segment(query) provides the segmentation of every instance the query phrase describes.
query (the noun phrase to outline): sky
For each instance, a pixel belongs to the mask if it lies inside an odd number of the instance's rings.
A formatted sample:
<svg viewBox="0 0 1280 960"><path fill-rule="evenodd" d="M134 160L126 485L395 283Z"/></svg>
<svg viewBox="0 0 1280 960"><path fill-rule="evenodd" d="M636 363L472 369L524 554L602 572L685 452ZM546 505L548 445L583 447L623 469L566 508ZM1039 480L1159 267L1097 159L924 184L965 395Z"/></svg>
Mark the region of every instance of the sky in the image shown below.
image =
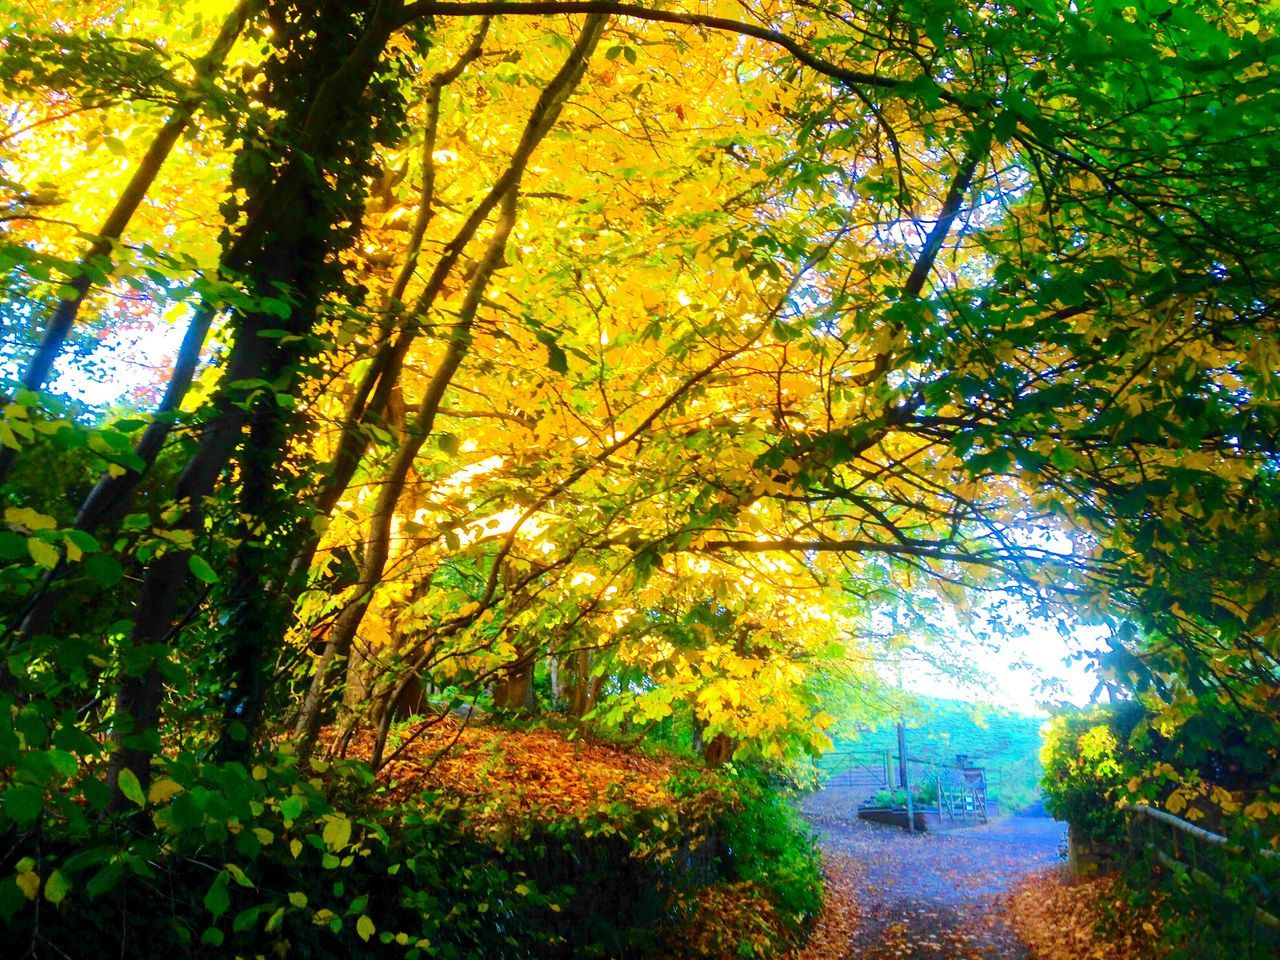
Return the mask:
<svg viewBox="0 0 1280 960"><path fill-rule="evenodd" d="M1033 619L1028 613L1025 636L1007 638L995 649L976 638L958 637L962 647L969 647L972 665L989 678L989 683L965 684L922 663L904 673L903 688L917 694L990 704L1034 715L1048 715L1047 705L1065 702L1079 706L1087 705L1098 682L1098 676L1081 660L1066 662L1072 650L1094 648L1106 633L1104 629L1079 626L1067 633L1068 628Z"/></svg>
<svg viewBox="0 0 1280 960"><path fill-rule="evenodd" d="M151 326L132 330L124 336L114 336L103 340L86 356L73 363L62 362L58 366L56 379L52 386L53 392L74 398L94 407L111 406L136 388L164 384L185 331L186 321L185 317L175 323L158 322Z"/></svg>

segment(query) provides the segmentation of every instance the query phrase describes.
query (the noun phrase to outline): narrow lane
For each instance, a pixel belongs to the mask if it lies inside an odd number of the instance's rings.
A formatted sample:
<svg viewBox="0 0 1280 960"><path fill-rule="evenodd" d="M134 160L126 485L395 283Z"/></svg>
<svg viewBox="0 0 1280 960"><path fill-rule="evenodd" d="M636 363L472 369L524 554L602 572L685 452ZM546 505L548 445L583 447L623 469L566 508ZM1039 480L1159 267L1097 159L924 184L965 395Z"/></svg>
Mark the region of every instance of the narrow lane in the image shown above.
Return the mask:
<svg viewBox="0 0 1280 960"><path fill-rule="evenodd" d="M859 863L861 929L842 960L1026 960L1027 954L1000 913L999 899L1021 876L1060 862L1066 827L1044 816L1013 816L982 826L928 834L913 834L864 822L824 818L813 822L825 849L850 856Z"/></svg>

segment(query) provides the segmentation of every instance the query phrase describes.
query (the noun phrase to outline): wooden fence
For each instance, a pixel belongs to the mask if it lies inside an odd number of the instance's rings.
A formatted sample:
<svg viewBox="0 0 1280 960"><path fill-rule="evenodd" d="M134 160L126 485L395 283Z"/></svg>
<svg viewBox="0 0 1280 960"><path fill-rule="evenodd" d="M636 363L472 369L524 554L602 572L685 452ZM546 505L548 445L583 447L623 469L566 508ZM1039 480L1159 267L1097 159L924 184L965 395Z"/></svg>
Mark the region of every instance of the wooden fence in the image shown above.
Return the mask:
<svg viewBox="0 0 1280 960"><path fill-rule="evenodd" d="M892 789L896 782L890 750L867 750L863 751L839 751L825 754L818 763L826 786L847 790L860 801L871 797L879 790Z"/></svg>
<svg viewBox="0 0 1280 960"><path fill-rule="evenodd" d="M1254 898L1254 918L1265 934L1280 943L1280 856L1270 850L1246 851L1235 845L1226 837L1213 833L1167 812L1142 804L1128 804L1130 841L1151 855L1166 868L1183 871L1210 890L1221 893L1233 879L1245 878Z"/></svg>
<svg viewBox="0 0 1280 960"><path fill-rule="evenodd" d="M975 765L927 760L912 757L908 759L912 770L912 781L918 788L930 783L936 790L934 805L939 820L945 822L972 822L987 823L988 816L987 776L984 768Z"/></svg>
<svg viewBox="0 0 1280 960"><path fill-rule="evenodd" d="M936 798L920 807L936 813L941 822L986 822L988 815L987 781L984 769L980 767L908 757L908 780L916 790L927 785L936 787ZM894 790L898 783L900 757L889 750L875 751L843 751L828 753L821 758L819 767L824 779L825 792L842 797L847 815L855 815L860 805L869 801L881 790Z"/></svg>

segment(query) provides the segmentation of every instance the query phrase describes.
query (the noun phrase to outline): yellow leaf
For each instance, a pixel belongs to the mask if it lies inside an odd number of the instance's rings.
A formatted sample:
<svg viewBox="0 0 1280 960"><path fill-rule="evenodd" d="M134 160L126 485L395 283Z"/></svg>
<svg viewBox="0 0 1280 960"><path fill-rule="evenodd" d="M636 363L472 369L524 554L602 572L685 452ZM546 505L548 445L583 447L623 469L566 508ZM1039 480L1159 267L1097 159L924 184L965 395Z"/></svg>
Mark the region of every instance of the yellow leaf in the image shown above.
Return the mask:
<svg viewBox="0 0 1280 960"><path fill-rule="evenodd" d="M8 507L4 513L4 520L12 526L23 527L31 531L51 530L57 528L57 522L54 518L40 513L30 508Z"/></svg>
<svg viewBox="0 0 1280 960"><path fill-rule="evenodd" d="M47 569L53 569L58 565L60 558L58 551L51 545L35 538L28 538L27 543L27 548L31 557L38 565Z"/></svg>
<svg viewBox="0 0 1280 960"><path fill-rule="evenodd" d="M324 842L330 849L337 851L346 846L350 839L352 831L352 823L347 817L330 815L327 819L322 835Z"/></svg>
<svg viewBox="0 0 1280 960"><path fill-rule="evenodd" d="M37 897L40 885L40 876L33 871L28 871L17 875L16 880L17 884L23 892L27 899L33 900Z"/></svg>
<svg viewBox="0 0 1280 960"><path fill-rule="evenodd" d="M153 782L148 789L147 796L148 802L155 804L163 803L169 800L184 789L181 785L171 779L165 778Z"/></svg>
<svg viewBox="0 0 1280 960"><path fill-rule="evenodd" d="M247 888L254 888L254 884L239 866L231 863L224 864L226 870L228 871L239 886Z"/></svg>

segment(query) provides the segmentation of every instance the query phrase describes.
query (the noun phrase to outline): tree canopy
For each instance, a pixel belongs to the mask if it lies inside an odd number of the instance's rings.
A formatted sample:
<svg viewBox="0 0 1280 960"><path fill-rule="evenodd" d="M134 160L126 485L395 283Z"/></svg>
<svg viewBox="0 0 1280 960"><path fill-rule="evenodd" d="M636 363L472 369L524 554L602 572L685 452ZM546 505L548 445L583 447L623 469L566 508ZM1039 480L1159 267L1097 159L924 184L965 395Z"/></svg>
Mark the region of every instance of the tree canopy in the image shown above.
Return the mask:
<svg viewBox="0 0 1280 960"><path fill-rule="evenodd" d="M505 711L551 708L605 728L689 728L709 758L795 759L820 749L840 709L875 709L878 616L903 604L969 609L1012 593L1112 630L1098 663L1172 728L1219 709L1237 715L1273 765L1280 630L1277 583L1278 370L1280 40L1273 8L1251 2L918 0L620 3L591 0L73 3L0 7L2 352L0 581L5 659L0 695L22 733L0 738L6 816L29 830L24 804L124 808L180 760L248 765L286 739L305 756L371 732L376 769L398 717L479 702ZM78 398L128 353L150 369L106 407Z"/></svg>

